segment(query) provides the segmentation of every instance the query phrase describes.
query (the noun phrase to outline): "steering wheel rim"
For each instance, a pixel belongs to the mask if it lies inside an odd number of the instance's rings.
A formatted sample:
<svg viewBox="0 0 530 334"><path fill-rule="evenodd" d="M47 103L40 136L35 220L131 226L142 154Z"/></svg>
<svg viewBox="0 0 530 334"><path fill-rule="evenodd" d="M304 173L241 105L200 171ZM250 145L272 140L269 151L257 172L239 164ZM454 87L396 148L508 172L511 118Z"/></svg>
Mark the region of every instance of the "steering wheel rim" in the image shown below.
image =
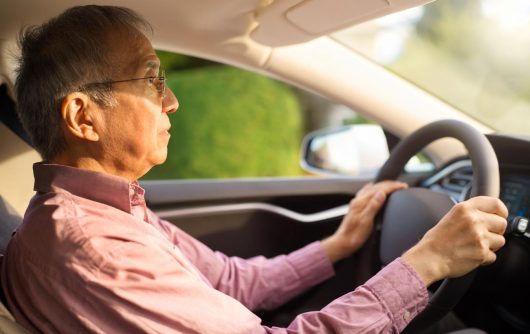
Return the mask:
<svg viewBox="0 0 530 334"><path fill-rule="evenodd" d="M449 137L459 140L466 148L472 162L473 175L472 182L471 197L484 195L498 197L500 189L499 167L496 155L490 143L485 136L474 128L460 121L454 120L443 120L431 123L419 129L399 143L394 149L376 177L375 182L396 179L402 172L406 163L411 158L425 146L438 139ZM461 277L445 279L441 285L430 299L425 310L416 317L407 327L405 332L413 333L430 326L447 314L458 302L468 289L474 279L475 270ZM376 224L376 230L380 231L379 236L384 235L385 228L389 228L390 224L396 224L397 219L385 219L387 206L384 207ZM384 244L380 242L380 254L385 253ZM389 196L389 201L395 196L398 192Z"/></svg>

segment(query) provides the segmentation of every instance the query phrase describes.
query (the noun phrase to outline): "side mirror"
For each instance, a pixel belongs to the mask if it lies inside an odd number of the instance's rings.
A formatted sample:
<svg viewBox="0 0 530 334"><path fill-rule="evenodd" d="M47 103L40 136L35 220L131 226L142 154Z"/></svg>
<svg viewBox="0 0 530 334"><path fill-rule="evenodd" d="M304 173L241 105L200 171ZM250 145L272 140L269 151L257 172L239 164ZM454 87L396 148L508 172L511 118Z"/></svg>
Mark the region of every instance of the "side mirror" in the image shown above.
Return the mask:
<svg viewBox="0 0 530 334"><path fill-rule="evenodd" d="M332 129L321 130L308 134L303 140L301 152L301 165L304 170L312 173L327 174L350 175L354 176L363 175L375 175L376 171L382 166L389 156L389 151L385 135L382 128L378 125L368 124L358 124Z"/></svg>

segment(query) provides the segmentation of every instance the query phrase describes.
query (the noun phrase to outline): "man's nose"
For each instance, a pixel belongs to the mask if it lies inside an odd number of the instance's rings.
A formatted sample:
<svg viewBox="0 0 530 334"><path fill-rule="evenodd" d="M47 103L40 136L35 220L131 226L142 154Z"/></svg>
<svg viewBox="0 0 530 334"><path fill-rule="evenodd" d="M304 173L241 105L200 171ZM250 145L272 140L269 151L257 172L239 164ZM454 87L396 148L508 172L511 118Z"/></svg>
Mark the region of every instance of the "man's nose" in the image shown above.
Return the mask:
<svg viewBox="0 0 530 334"><path fill-rule="evenodd" d="M177 111L179 104L178 100L169 87L166 87L165 92L165 94L163 98L162 103L163 112L168 113L168 114Z"/></svg>

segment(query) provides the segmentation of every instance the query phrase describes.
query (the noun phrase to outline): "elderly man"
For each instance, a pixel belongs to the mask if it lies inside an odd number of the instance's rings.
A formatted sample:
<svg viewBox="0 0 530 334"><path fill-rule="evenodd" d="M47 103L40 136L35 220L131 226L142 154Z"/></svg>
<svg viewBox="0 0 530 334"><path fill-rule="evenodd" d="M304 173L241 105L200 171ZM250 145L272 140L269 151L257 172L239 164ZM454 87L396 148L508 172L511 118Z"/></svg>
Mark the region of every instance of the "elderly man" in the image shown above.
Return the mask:
<svg viewBox="0 0 530 334"><path fill-rule="evenodd" d="M494 252L504 244L506 208L498 199L484 197L475 198L454 207L420 242L358 289L332 302L321 311L301 314L286 328L267 328L249 309L276 307L333 274L332 263L352 254L364 243L371 231L374 217L388 194L406 186L395 181L366 186L351 203L350 211L334 234L321 242L315 242L293 253L271 259L258 258L244 260L217 253L157 216L146 207L143 190L136 181L152 167L166 160L170 125L168 114L177 111L178 100L165 85L165 78L154 50L143 32L150 27L138 15L128 9L106 6L85 6L70 9L41 26L28 29L21 36L22 52L16 86L20 118L44 161L34 166L36 194L30 203L23 222L10 242L2 269L2 286L10 309L18 321L30 330L47 333L133 333L146 332L169 333L307 333L400 332L410 320L404 314L418 315L427 303L427 285L444 278L460 276L479 266L496 260Z"/></svg>

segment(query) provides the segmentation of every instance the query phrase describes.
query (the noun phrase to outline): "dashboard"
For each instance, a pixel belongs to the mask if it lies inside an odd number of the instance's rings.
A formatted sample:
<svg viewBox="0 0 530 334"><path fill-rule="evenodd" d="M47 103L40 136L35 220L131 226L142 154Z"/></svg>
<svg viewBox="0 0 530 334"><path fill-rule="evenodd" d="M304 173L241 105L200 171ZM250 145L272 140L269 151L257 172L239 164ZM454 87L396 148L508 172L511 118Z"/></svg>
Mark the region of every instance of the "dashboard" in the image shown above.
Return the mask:
<svg viewBox="0 0 530 334"><path fill-rule="evenodd" d="M500 199L504 202L508 209L510 215L508 219L511 220L517 216L528 217L530 205L530 177L520 176L515 176L507 175L501 182L501 186Z"/></svg>
<svg viewBox="0 0 530 334"><path fill-rule="evenodd" d="M462 201L470 197L472 178L473 177L471 161L467 159L463 159L452 163L444 167L437 173L422 182L422 187L429 188L435 191L445 193L451 197L455 203ZM501 178L499 198L504 202L509 212L508 220L511 221L517 217L523 217L528 219L530 215L530 172L526 173L517 170L513 168L503 168L501 164L500 171ZM523 236L530 238L530 226Z"/></svg>

